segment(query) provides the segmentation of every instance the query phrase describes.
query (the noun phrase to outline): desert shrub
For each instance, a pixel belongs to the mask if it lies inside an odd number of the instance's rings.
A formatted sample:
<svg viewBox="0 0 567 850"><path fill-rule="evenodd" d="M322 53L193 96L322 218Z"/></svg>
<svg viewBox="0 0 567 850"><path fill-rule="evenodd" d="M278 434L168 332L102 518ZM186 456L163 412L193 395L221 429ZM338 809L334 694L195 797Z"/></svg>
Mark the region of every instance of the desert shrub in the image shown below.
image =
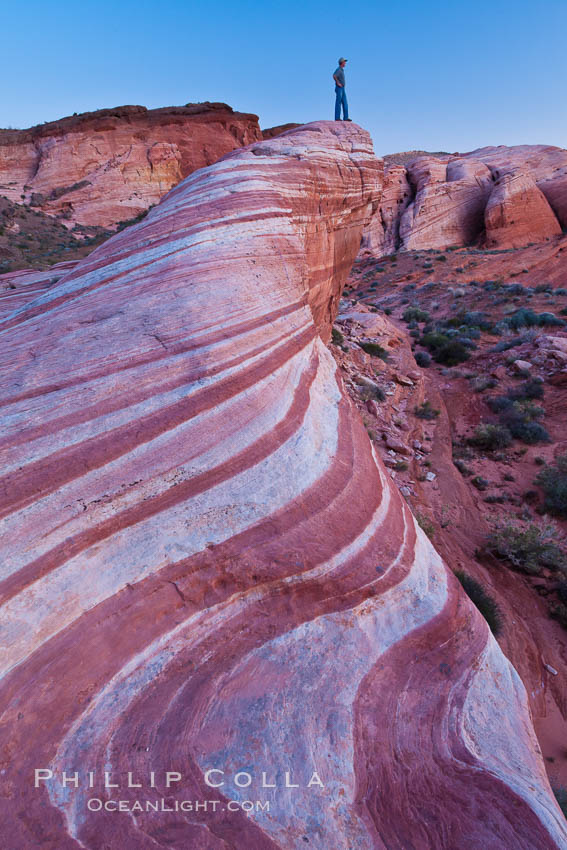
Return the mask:
<svg viewBox="0 0 567 850"><path fill-rule="evenodd" d="M551 513L563 517L567 517L567 453L557 457L554 464L547 466L539 472L534 483L538 485L542 488L544 495L544 508Z"/></svg>
<svg viewBox="0 0 567 850"><path fill-rule="evenodd" d="M440 412L439 410L432 407L431 403L427 400L422 403L422 404L415 408L415 415L419 418L427 420L432 420L438 417Z"/></svg>
<svg viewBox="0 0 567 850"><path fill-rule="evenodd" d="M413 306L407 308L404 312L402 317L405 322L408 323L413 321L418 322L426 322L430 320L430 314L426 311L424 311L418 307Z"/></svg>
<svg viewBox="0 0 567 850"><path fill-rule="evenodd" d="M389 355L387 351L379 344L374 342L368 341L360 341L358 344L364 351L372 356L376 356L380 358L385 361L388 360Z"/></svg>
<svg viewBox="0 0 567 850"><path fill-rule="evenodd" d="M384 391L379 386L362 385L360 388L360 397L362 401L372 400L381 402L385 400L386 396Z"/></svg>
<svg viewBox="0 0 567 850"><path fill-rule="evenodd" d="M540 399L544 397L544 389L543 382L534 379L530 379L511 389L507 393L507 397L513 400Z"/></svg>
<svg viewBox="0 0 567 850"><path fill-rule="evenodd" d="M530 332L523 335L514 337L510 339L499 342L489 350L492 353L497 353L506 351L530 341L533 337L533 332ZM508 326L500 322L493 326L492 332L500 335L507 330Z"/></svg>
<svg viewBox="0 0 567 850"><path fill-rule="evenodd" d="M417 514L416 519L420 527L431 540L434 535L435 531L435 527L433 523L426 515L422 514Z"/></svg>
<svg viewBox="0 0 567 850"><path fill-rule="evenodd" d="M500 421L510 432L514 439L518 439L527 444L532 445L549 442L550 438L546 429L539 423L535 421L543 416L545 412L543 408L535 404L530 400L519 400L513 402L502 410L500 417Z"/></svg>
<svg viewBox="0 0 567 850"><path fill-rule="evenodd" d="M550 523L539 525L531 523L525 527L519 526L509 521L505 521L496 524L487 539L487 547L497 556L508 561L516 568L528 574L539 574L544 566L556 569L565 569L565 556L559 544L560 539L556 528Z"/></svg>
<svg viewBox="0 0 567 850"><path fill-rule="evenodd" d="M522 327L551 326L565 326L565 321L557 317L552 312L543 312L539 314L529 308L520 308L511 315L507 317L503 320L511 327L516 330Z"/></svg>
<svg viewBox="0 0 567 850"><path fill-rule="evenodd" d="M337 345L342 345L344 342L344 336L338 328L332 327L332 342Z"/></svg>
<svg viewBox="0 0 567 850"><path fill-rule="evenodd" d="M474 340L478 341L481 337L481 330L475 327L469 327L471 328L467 328L466 333L468 337L472 340Z"/></svg>
<svg viewBox="0 0 567 850"><path fill-rule="evenodd" d="M496 413L500 413L507 410L512 408L513 404L513 400L505 396L493 396L486 399L486 403L492 412Z"/></svg>
<svg viewBox="0 0 567 850"><path fill-rule="evenodd" d="M479 393L483 392L487 389L491 389L495 387L497 383L496 379L486 376L480 376L476 377L472 380L471 385L472 388L475 393Z"/></svg>
<svg viewBox="0 0 567 850"><path fill-rule="evenodd" d="M461 473L465 477L472 475L472 471L468 465L466 464L464 460L458 458L453 461L455 466Z"/></svg>
<svg viewBox="0 0 567 850"><path fill-rule="evenodd" d="M426 352L422 352L420 351L415 354L415 360L417 364L421 367L426 368L430 366L431 362L431 356Z"/></svg>
<svg viewBox="0 0 567 850"><path fill-rule="evenodd" d="M519 416L525 420L532 421L542 418L545 414L544 408L536 404L530 399L523 400L513 401L512 408L513 413Z"/></svg>
<svg viewBox="0 0 567 850"><path fill-rule="evenodd" d="M415 339L419 339L421 334L420 335L420 331L417 329L411 329L409 333L410 336Z"/></svg>
<svg viewBox="0 0 567 850"><path fill-rule="evenodd" d="M549 443L551 440L550 436L546 429L539 423L531 421L526 421L519 419L508 422L508 427L513 438L518 439L529 445L534 445L544 443Z"/></svg>
<svg viewBox="0 0 567 850"><path fill-rule="evenodd" d="M489 485L489 481L480 475L475 475L471 480L471 482L475 488L481 491L486 490Z"/></svg>
<svg viewBox="0 0 567 850"><path fill-rule="evenodd" d="M566 324L564 320L557 317L551 312L542 312L538 318L540 326L557 326L555 327L563 326Z"/></svg>
<svg viewBox="0 0 567 850"><path fill-rule="evenodd" d="M449 340L447 344L437 349L433 355L434 359L439 363L450 366L456 365L469 359L470 354L465 345L461 342L457 340Z"/></svg>
<svg viewBox="0 0 567 850"><path fill-rule="evenodd" d="M502 626L502 616L501 611L497 603L487 592L481 583L469 575L462 571L456 571L455 575L469 598L477 608L487 622L493 634L496 636L501 632Z"/></svg>
<svg viewBox="0 0 567 850"><path fill-rule="evenodd" d="M488 328L491 324L486 314L481 311L467 311L459 317L463 325L478 327L482 329L484 327Z"/></svg>
<svg viewBox="0 0 567 850"><path fill-rule="evenodd" d="M508 293L516 296L525 294L526 288L521 285L522 284L508 284L505 288Z"/></svg>
<svg viewBox="0 0 567 850"><path fill-rule="evenodd" d="M469 444L481 449L492 451L509 446L512 440L510 432L505 426L483 423L476 428L473 434L468 440Z"/></svg>
<svg viewBox="0 0 567 850"><path fill-rule="evenodd" d="M522 327L538 326L538 316L531 308L520 308L511 315L504 319L509 326L516 330Z"/></svg>

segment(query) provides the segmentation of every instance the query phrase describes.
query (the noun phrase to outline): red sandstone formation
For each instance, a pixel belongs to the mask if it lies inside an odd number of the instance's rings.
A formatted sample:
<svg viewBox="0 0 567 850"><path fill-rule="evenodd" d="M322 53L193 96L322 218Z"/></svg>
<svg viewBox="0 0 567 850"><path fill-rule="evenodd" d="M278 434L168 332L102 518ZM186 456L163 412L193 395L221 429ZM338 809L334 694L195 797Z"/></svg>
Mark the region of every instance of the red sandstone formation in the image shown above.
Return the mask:
<svg viewBox="0 0 567 850"><path fill-rule="evenodd" d="M464 850L472 847L547 850L566 846L567 830L546 779L520 679L418 525L375 453L325 344L342 287L380 193L381 170L367 134L355 125L321 121L234 153L183 181L137 226L120 233L1 323L3 481L0 500L3 526L1 734L3 843L11 848L259 848L313 847L337 850ZM90 800L164 800L169 811L156 813L88 811ZM270 800L271 811L228 811L230 800ZM218 810L174 811L179 800L218 800ZM224 769L225 786L213 789L204 782L207 768ZM80 771L79 787L61 787L61 771ZM35 790L31 778L39 766L55 775ZM234 774L243 770L254 773L252 788L235 785ZM179 784L166 788L166 770L182 773ZM104 770L121 788L100 788ZM87 769L95 772L95 791L85 784ZM307 786L315 770L326 787ZM128 770L143 789L127 788ZM261 789L261 773L278 787ZM286 771L297 788L285 788Z"/></svg>
<svg viewBox="0 0 567 850"><path fill-rule="evenodd" d="M364 252L368 252L377 256L387 255L395 252L399 244L399 234L401 215L411 201L413 196L411 187L408 181L406 168L402 165L392 165L385 170L382 196L379 211L372 218L370 223L363 236L362 248Z"/></svg>
<svg viewBox="0 0 567 850"><path fill-rule="evenodd" d="M403 165L387 163L385 173L385 186L400 186L392 213L392 198L386 191L384 203L366 230L362 250L379 256L398 250L425 250L477 244L492 248L517 248L531 243L552 240L567 227L567 151L555 147L535 145L529 146L483 148L466 154L418 155ZM409 195L403 184L408 183Z"/></svg>
<svg viewBox="0 0 567 850"><path fill-rule="evenodd" d="M237 113L223 103L204 103L150 110L140 106L127 106L78 115L24 130L0 130L0 194L18 202L23 201L46 213L59 217L71 227L74 223L111 227L120 221L129 220L159 201L164 194L190 173L214 162L228 152L262 138L256 115Z"/></svg>
<svg viewBox="0 0 567 850"><path fill-rule="evenodd" d="M280 135L288 130L295 129L302 125L295 123L291 122L284 124L275 126L268 128L262 130L262 135L263 139L270 139Z"/></svg>
<svg viewBox="0 0 567 850"><path fill-rule="evenodd" d="M541 242L552 237L561 235L562 229L546 198L531 176L521 173L511 173L503 176L496 183L485 210L486 245L490 248L517 248L532 242Z"/></svg>

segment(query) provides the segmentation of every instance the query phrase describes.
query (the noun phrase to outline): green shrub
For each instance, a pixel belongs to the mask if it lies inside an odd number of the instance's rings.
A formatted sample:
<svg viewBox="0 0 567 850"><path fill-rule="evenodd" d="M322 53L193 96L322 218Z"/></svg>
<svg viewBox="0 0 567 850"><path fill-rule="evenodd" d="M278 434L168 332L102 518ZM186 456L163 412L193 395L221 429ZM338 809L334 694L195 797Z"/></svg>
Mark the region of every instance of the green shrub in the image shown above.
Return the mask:
<svg viewBox="0 0 567 850"><path fill-rule="evenodd" d="M460 363L464 362L471 357L466 345L457 340L450 340L447 344L438 350L434 357L437 362L449 366L454 366Z"/></svg>
<svg viewBox="0 0 567 850"><path fill-rule="evenodd" d="M536 326L538 323L538 318L536 313L532 310L528 308L521 308L513 314L505 319L508 325L516 330L522 327Z"/></svg>
<svg viewBox="0 0 567 850"><path fill-rule="evenodd" d="M529 445L534 445L544 443L549 443L551 440L550 436L546 429L539 423L531 421L527 421L520 419L515 419L511 421L507 421L507 426L513 438L518 439Z"/></svg>
<svg viewBox="0 0 567 850"><path fill-rule="evenodd" d="M489 485L489 481L481 476L476 474L471 480L471 482L475 488L481 491L486 490Z"/></svg>
<svg viewBox="0 0 567 850"><path fill-rule="evenodd" d="M544 508L551 513L563 517L567 517L567 453L557 457L554 464L547 466L539 472L534 483L538 485L542 488L544 495Z"/></svg>
<svg viewBox="0 0 567 850"><path fill-rule="evenodd" d="M542 312L538 318L540 326L549 326L562 327L566 324L565 321L557 317L551 312Z"/></svg>
<svg viewBox="0 0 567 850"><path fill-rule="evenodd" d="M417 365L421 367L426 368L430 366L432 358L429 353L420 351L415 354L415 360Z"/></svg>
<svg viewBox="0 0 567 850"><path fill-rule="evenodd" d="M379 386L373 387L369 385L362 385L360 388L360 397L362 401L374 400L379 402L383 402L386 397L385 392Z"/></svg>
<svg viewBox="0 0 567 850"><path fill-rule="evenodd" d="M427 420L432 420L438 417L440 413L440 409L434 409L429 401L424 401L422 404L415 408L415 415L419 418Z"/></svg>
<svg viewBox="0 0 567 850"><path fill-rule="evenodd" d="M369 341L360 341L358 344L364 351L372 356L376 356L381 358L382 360L387 361L389 356L387 351L383 347L377 343Z"/></svg>
<svg viewBox="0 0 567 850"><path fill-rule="evenodd" d="M486 403L493 413L500 413L509 409L513 407L513 401L506 396L494 396L486 399Z"/></svg>
<svg viewBox="0 0 567 850"><path fill-rule="evenodd" d="M455 575L469 598L475 605L487 622L493 634L496 636L502 631L502 616L500 608L496 602L486 591L483 585L463 571L456 571Z"/></svg>
<svg viewBox="0 0 567 850"><path fill-rule="evenodd" d="M481 376L476 377L472 380L471 385L472 388L475 393L479 393L483 392L487 389L493 389L497 384L497 380L488 376Z"/></svg>
<svg viewBox="0 0 567 850"><path fill-rule="evenodd" d="M402 317L405 322L409 323L413 321L418 322L426 322L430 321L430 314L416 306L412 306L407 308L404 312Z"/></svg>
<svg viewBox="0 0 567 850"><path fill-rule="evenodd" d="M492 451L509 446L512 440L510 432L505 426L490 424L480 424L475 430L473 436L468 439L469 444L481 449Z"/></svg>
<svg viewBox="0 0 567 850"><path fill-rule="evenodd" d="M507 393L507 397L513 400L540 399L544 397L544 389L543 382L534 379L530 379L511 389Z"/></svg>
<svg viewBox="0 0 567 850"><path fill-rule="evenodd" d="M438 331L428 331L422 338L421 343L424 347L428 348L435 360L443 365L454 366L469 359L470 355L468 348L474 345L469 339L467 344L453 338L447 333L442 333Z"/></svg>
<svg viewBox="0 0 567 850"><path fill-rule="evenodd" d="M472 471L470 467L466 464L464 460L457 458L453 462L455 466L465 478L466 477L472 475Z"/></svg>
<svg viewBox="0 0 567 850"><path fill-rule="evenodd" d="M508 561L516 568L528 574L539 574L544 566L556 569L565 569L565 556L559 544L559 535L556 528L550 522L539 526L531 522L525 527L516 525L510 521L496 523L487 540L488 548L497 556Z"/></svg>
<svg viewBox="0 0 567 850"><path fill-rule="evenodd" d="M332 342L337 345L342 345L344 342L344 336L338 328L332 327Z"/></svg>
<svg viewBox="0 0 567 850"><path fill-rule="evenodd" d="M426 516L422 514L418 514L416 517L418 524L428 537L431 539L433 538L435 531L435 527L432 521Z"/></svg>

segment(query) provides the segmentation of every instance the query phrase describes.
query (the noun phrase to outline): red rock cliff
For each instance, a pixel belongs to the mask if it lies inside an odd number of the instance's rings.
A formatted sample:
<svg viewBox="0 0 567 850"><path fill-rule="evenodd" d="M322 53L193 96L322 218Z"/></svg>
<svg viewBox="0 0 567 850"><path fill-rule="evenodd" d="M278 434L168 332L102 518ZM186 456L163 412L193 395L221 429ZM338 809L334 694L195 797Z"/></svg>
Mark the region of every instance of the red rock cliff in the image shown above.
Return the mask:
<svg viewBox="0 0 567 850"><path fill-rule="evenodd" d="M490 248L507 249L555 239L567 226L567 151L556 147L540 145L486 147L466 154L416 156L405 165L387 164L383 202L367 228L364 239L363 250L377 256L392 253L396 250L425 250L479 244Z"/></svg>
<svg viewBox="0 0 567 850"><path fill-rule="evenodd" d="M165 193L190 173L217 160L227 152L262 138L257 116L235 112L225 103L204 103L150 110L140 106L126 106L78 115L25 130L0 130L0 193L14 201L28 203L46 213L60 217L71 226L75 223L111 227L120 221L131 219L159 201Z"/></svg>
<svg viewBox="0 0 567 850"><path fill-rule="evenodd" d="M323 121L246 148L184 180L137 226L115 236L40 295L1 320L3 482L0 503L3 531L0 708L4 843L11 848L278 848L463 850L473 847L549 850L566 846L567 829L548 786L519 678L417 524L374 451L324 343L340 289L380 195L381 170L367 134L356 126ZM167 813L89 811L88 799L165 800ZM228 811L227 800L269 800L271 811ZM217 800L218 810L174 810L174 800ZM204 783L207 768L223 769L225 785L214 789ZM79 788L61 786L61 770L81 772ZM52 770L54 779L33 788L33 770ZM167 789L165 770L182 773L182 782ZM238 770L252 774L252 787L234 784ZM100 789L104 770L121 789ZM85 771L95 771L95 793L86 785ZM126 787L128 770L144 790ZM307 785L315 770L326 787Z"/></svg>

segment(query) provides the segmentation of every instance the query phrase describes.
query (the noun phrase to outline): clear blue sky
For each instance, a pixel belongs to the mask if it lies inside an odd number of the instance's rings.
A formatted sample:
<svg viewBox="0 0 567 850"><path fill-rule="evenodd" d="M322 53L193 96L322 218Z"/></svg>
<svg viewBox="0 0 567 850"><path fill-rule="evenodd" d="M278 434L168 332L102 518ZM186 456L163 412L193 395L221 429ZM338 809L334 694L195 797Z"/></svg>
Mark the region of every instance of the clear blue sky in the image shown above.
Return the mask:
<svg viewBox="0 0 567 850"><path fill-rule="evenodd" d="M331 77L339 55L347 56L347 89L352 117L372 133L377 154L412 149L463 151L490 144L547 143L567 147L565 40L567 33L567 0L478 0L474 2L431 0L336 2L313 0L199 0L25 0L2 4L2 63L4 78L0 100L0 127L24 127L78 112L126 104L154 107L206 100L225 101L238 110L258 113L263 128L290 121L303 122L332 117L334 96Z"/></svg>

